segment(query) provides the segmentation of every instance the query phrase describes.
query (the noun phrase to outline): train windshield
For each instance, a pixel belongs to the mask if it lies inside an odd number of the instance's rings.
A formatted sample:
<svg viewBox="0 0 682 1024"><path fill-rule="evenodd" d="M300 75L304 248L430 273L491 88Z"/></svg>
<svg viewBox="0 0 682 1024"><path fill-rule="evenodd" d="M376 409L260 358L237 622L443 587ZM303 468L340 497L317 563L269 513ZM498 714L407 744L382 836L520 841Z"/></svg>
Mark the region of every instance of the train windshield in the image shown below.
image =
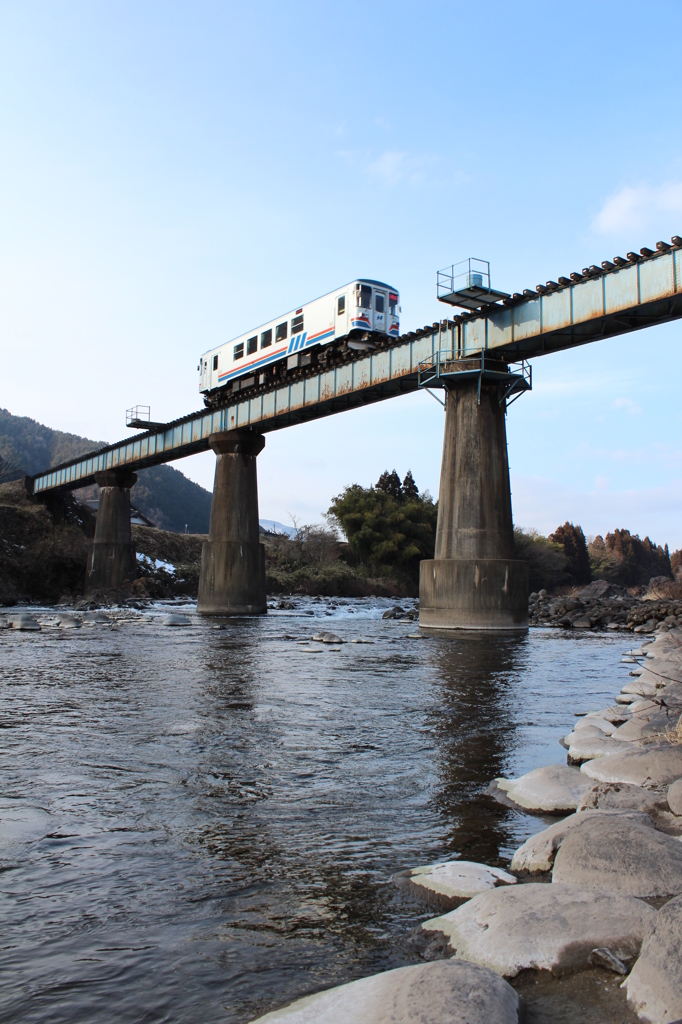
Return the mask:
<svg viewBox="0 0 682 1024"><path fill-rule="evenodd" d="M364 309L372 309L371 295L372 291L370 286L365 285L361 285L358 290L358 306Z"/></svg>
<svg viewBox="0 0 682 1024"><path fill-rule="evenodd" d="M389 293L389 311L392 316L397 316L397 306L398 298L397 294Z"/></svg>

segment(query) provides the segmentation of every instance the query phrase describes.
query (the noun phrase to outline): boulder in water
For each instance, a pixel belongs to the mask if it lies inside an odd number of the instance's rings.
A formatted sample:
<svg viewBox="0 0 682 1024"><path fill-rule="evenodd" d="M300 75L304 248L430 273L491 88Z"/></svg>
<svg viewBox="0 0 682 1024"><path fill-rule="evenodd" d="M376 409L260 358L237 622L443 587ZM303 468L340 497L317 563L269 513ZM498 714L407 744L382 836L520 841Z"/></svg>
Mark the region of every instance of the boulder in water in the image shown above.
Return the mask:
<svg viewBox="0 0 682 1024"><path fill-rule="evenodd" d="M585 820L567 833L557 852L552 875L553 883L575 886L585 891L620 893L640 898L682 895L682 844L677 839L654 829L628 815L616 814L589 814L581 812Z"/></svg>
<svg viewBox="0 0 682 1024"><path fill-rule="evenodd" d="M279 1021L289 1024L418 1024L518 1024L518 995L509 984L492 971L473 963L450 959L400 968L371 976L302 998L283 1008L260 1017L251 1024L274 1024Z"/></svg>
<svg viewBox="0 0 682 1024"><path fill-rule="evenodd" d="M512 871L532 874L545 873L551 870L556 855L570 830L583 824L587 817L596 813L623 813L632 820L640 820L643 825L653 828L653 823L647 814L634 812L613 811L609 812L589 811L582 811L570 815L561 821L530 837L514 854L511 865Z"/></svg>
<svg viewBox="0 0 682 1024"><path fill-rule="evenodd" d="M13 629L21 631L40 631L41 627L38 621L32 616L28 614L20 614L13 617L10 621Z"/></svg>
<svg viewBox="0 0 682 1024"><path fill-rule="evenodd" d="M682 776L682 745L660 743L629 749L622 753L614 753L598 759L589 761L582 765L580 772L586 776L600 782L615 782L626 783L650 788L668 785Z"/></svg>
<svg viewBox="0 0 682 1024"><path fill-rule="evenodd" d="M502 778L496 779L489 791L494 797L498 789L507 800L525 810L538 813L557 814L567 814L574 811L585 793L591 786L582 776L578 769L561 765L550 765L538 768L516 779L508 780Z"/></svg>
<svg viewBox="0 0 682 1024"><path fill-rule="evenodd" d="M407 888L431 904L443 910L450 910L476 895L500 885L516 884L517 880L514 876L501 869L474 862L455 860L415 868L393 876L394 882L401 887Z"/></svg>
<svg viewBox="0 0 682 1024"><path fill-rule="evenodd" d="M641 900L617 894L586 891L570 886L555 884L526 884L499 888L479 895L446 915L422 923L422 930L444 933L455 956L490 968L506 977L515 977L521 970L531 969L555 972L585 968L594 949L606 947L621 960L629 960L638 954L644 933L657 912Z"/></svg>

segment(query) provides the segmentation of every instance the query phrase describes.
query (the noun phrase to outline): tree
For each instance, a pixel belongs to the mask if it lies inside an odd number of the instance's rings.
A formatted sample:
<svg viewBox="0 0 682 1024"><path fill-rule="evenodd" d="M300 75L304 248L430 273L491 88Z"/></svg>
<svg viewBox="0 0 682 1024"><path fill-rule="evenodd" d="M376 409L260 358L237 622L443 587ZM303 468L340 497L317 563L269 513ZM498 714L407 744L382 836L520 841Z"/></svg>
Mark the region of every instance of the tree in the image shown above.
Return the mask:
<svg viewBox="0 0 682 1024"><path fill-rule="evenodd" d="M333 499L329 512L330 518L338 524L347 538L350 548L359 561L376 573L391 571L406 575L415 582L418 578L420 560L433 558L437 517L437 505L428 494L409 498L404 495L396 472L382 474L380 482L386 485L367 488L356 485L348 487Z"/></svg>
<svg viewBox="0 0 682 1024"><path fill-rule="evenodd" d="M405 498L410 499L415 499L419 497L419 491L412 475L411 470L408 470L402 484L402 493Z"/></svg>
<svg viewBox="0 0 682 1024"><path fill-rule="evenodd" d="M567 561L566 569L570 576L573 583L578 584L588 584L591 579L591 567L585 537L581 527L568 522L558 528L554 533L549 535L548 540L561 546Z"/></svg>
<svg viewBox="0 0 682 1024"><path fill-rule="evenodd" d="M625 586L646 585L653 576L673 576L668 548L657 545L646 536L642 541L638 535L633 535L626 529L617 529L612 533L607 534L605 539L600 536L596 537L590 546L589 551L593 574L597 578L601 578Z"/></svg>
<svg viewBox="0 0 682 1024"><path fill-rule="evenodd" d="M399 477L395 469L389 474L387 470L382 473L376 485L376 489L385 493L397 499L402 498L402 489Z"/></svg>

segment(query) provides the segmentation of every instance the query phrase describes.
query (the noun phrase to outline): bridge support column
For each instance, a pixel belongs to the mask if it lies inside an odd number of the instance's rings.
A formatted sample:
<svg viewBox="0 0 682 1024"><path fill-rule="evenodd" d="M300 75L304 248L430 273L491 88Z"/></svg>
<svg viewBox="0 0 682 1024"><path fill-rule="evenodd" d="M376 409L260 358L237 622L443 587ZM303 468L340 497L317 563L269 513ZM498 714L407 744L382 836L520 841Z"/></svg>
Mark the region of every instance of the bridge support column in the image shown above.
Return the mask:
<svg viewBox="0 0 682 1024"><path fill-rule="evenodd" d="M524 631L528 628L528 563L515 559L505 419L505 403L498 385L468 374L458 381L453 373L447 384L448 390L439 500L439 508L434 559L422 561L420 568L420 626L435 629L497 630Z"/></svg>
<svg viewBox="0 0 682 1024"><path fill-rule="evenodd" d="M89 547L85 587L86 597L96 592L114 589L136 578L136 559L132 542L130 520L130 489L136 481L137 475L127 470L111 470L96 475L95 479L100 487L99 501L94 540Z"/></svg>
<svg viewBox="0 0 682 1024"><path fill-rule="evenodd" d="M264 447L265 439L261 434L236 430L209 436L209 444L217 455L208 541L203 543L198 602L198 612L204 615L228 616L262 614L266 612L265 562L264 546L259 541L259 527L256 458Z"/></svg>

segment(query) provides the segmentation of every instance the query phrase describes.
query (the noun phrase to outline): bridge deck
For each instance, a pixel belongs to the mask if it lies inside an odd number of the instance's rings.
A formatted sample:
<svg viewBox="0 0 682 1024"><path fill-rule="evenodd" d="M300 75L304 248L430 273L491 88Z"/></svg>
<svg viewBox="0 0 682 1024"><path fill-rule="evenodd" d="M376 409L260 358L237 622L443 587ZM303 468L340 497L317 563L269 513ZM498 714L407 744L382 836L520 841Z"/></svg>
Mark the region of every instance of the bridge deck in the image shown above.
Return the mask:
<svg viewBox="0 0 682 1024"><path fill-rule="evenodd" d="M399 337L388 349L359 356L351 362L330 370L315 370L305 378L250 397L246 393L216 410L200 410L166 425L71 460L26 480L28 489L37 494L77 488L93 483L96 473L121 467L134 471L207 450L210 433L248 428L266 432L417 390L419 364L432 359L438 351L446 350L458 357L469 357L489 349L507 361L533 357L629 332L682 317L682 244L623 266L606 269L591 268L591 273L570 284L512 298L504 305L495 304L478 313L455 316L454 320Z"/></svg>

